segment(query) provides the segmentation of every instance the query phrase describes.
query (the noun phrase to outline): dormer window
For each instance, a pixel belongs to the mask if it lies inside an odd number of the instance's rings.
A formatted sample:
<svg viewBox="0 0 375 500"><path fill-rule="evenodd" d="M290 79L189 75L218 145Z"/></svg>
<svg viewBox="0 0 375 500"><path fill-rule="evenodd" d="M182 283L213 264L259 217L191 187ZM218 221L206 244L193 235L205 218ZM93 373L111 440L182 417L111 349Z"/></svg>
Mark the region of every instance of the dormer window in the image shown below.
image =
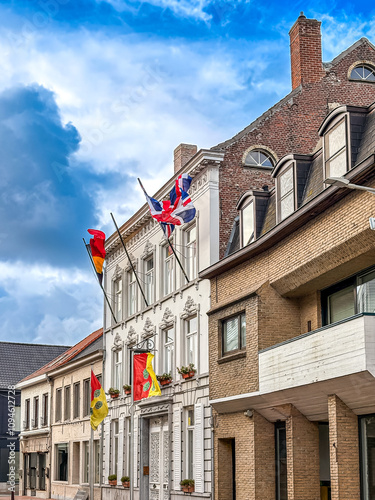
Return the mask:
<svg viewBox="0 0 375 500"><path fill-rule="evenodd" d="M285 169L285 171L278 176L278 215L279 222L283 220L294 212L295 208L294 180L294 173L293 162Z"/></svg>
<svg viewBox="0 0 375 500"><path fill-rule="evenodd" d="M243 158L243 163L245 167L259 168L266 169L272 169L275 163L274 159L274 155L264 147L260 147L254 146L245 151Z"/></svg>
<svg viewBox="0 0 375 500"><path fill-rule="evenodd" d="M255 239L254 230L254 203L255 202L251 201L245 205L241 212L241 247L245 246L251 243Z"/></svg>
<svg viewBox="0 0 375 500"><path fill-rule="evenodd" d="M340 177L346 174L347 170L347 129L346 116L345 116L324 134L324 150L325 172L326 177Z"/></svg>
<svg viewBox="0 0 375 500"><path fill-rule="evenodd" d="M354 67L351 72L349 78L353 80L356 80L370 82L375 82L375 68L370 65L366 64L361 64Z"/></svg>

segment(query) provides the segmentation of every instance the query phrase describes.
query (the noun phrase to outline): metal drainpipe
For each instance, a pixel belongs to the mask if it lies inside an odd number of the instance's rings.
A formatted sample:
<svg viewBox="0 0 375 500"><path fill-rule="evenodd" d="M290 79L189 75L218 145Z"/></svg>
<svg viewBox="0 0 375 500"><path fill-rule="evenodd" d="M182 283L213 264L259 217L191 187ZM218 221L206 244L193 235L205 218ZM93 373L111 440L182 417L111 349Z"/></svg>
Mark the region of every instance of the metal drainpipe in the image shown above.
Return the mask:
<svg viewBox="0 0 375 500"><path fill-rule="evenodd" d="M214 423L213 418L212 407L210 404L211 422L211 499L214 500L215 498L215 477L214 458Z"/></svg>

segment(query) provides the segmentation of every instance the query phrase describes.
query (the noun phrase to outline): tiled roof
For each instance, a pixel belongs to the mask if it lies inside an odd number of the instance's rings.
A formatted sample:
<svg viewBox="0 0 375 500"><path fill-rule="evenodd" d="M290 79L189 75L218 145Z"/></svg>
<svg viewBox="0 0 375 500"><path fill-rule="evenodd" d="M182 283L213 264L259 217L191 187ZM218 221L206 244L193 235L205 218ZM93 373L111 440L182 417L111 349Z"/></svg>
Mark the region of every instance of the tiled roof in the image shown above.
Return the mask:
<svg viewBox="0 0 375 500"><path fill-rule="evenodd" d="M60 367L77 358L81 358L84 352L84 355L92 353L91 345L101 338L103 334L103 330L102 328L92 333L72 347L59 356L53 359L46 364L29 375L22 380L23 381L39 376L56 369ZM100 349L100 343L97 347L97 349Z"/></svg>
<svg viewBox="0 0 375 500"><path fill-rule="evenodd" d="M0 380L0 388L6 388L10 385L14 385L22 379L40 367L68 350L71 346L33 344L12 342L0 342L0 357L1 361Z"/></svg>

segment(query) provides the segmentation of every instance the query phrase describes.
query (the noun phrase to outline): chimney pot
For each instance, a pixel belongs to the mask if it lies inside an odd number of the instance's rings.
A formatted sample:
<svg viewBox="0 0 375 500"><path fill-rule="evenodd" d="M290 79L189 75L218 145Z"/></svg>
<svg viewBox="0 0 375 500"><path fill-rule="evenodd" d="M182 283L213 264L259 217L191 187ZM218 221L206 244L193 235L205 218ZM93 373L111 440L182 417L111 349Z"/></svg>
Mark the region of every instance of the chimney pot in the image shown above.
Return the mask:
<svg viewBox="0 0 375 500"><path fill-rule="evenodd" d="M197 150L197 146L189 144L179 144L174 151L174 173L176 173L196 154Z"/></svg>

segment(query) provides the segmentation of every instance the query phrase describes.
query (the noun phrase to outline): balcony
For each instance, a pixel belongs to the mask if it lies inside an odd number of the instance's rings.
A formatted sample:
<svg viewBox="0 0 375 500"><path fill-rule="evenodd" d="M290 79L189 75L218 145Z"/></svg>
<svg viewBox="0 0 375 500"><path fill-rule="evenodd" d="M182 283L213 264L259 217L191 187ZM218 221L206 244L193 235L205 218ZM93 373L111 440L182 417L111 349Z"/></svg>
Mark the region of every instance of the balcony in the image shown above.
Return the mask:
<svg viewBox="0 0 375 500"><path fill-rule="evenodd" d="M263 350L259 352L259 391L211 401L214 407L222 412L252 409L258 410L269 420L274 421L281 417L276 407L290 402L311 420L326 420L328 413L327 395L336 394L357 414L375 413L375 314L364 313L310 332Z"/></svg>

